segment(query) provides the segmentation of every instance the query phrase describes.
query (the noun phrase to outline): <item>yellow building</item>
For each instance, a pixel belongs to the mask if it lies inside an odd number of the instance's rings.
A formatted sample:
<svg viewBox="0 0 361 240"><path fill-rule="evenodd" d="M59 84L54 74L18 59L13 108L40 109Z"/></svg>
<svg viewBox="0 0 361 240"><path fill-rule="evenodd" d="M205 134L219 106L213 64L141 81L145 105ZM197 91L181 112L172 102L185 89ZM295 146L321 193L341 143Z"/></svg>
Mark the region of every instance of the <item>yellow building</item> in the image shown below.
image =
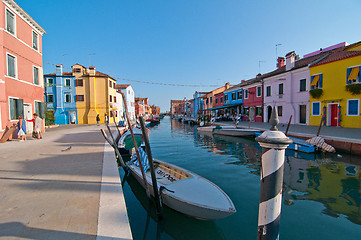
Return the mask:
<svg viewBox="0 0 361 240"><path fill-rule="evenodd" d="M324 57L310 66L310 108L309 125L319 125L323 119L322 125L331 126L337 126L355 128L361 128L360 102L361 96L360 68L361 64L361 42L337 48L331 51Z"/></svg>
<svg viewBox="0 0 361 240"><path fill-rule="evenodd" d="M106 74L96 71L95 67L89 67L89 69L79 64L72 65L72 72L76 79L76 104L79 124L97 124L96 118L99 113L100 123L105 123L105 114L109 115L109 122L112 123L113 121L113 110L116 110L116 80L112 78Z"/></svg>

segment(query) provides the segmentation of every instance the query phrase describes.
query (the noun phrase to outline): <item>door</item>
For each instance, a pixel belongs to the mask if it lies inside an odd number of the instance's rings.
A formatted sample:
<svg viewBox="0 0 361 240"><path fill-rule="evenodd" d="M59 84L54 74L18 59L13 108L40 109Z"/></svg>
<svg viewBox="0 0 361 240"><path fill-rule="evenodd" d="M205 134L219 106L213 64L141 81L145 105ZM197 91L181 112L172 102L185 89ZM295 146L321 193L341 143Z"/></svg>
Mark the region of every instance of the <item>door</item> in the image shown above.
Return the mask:
<svg viewBox="0 0 361 240"><path fill-rule="evenodd" d="M32 112L31 105L29 104L25 104L23 105L24 111L24 119L27 120L28 120L32 119ZM26 127L27 133L32 133L33 129L33 123L31 122L26 122Z"/></svg>
<svg viewBox="0 0 361 240"><path fill-rule="evenodd" d="M299 108L299 115L300 113L299 117L300 115L299 123L302 124L306 124L306 105L300 105Z"/></svg>
<svg viewBox="0 0 361 240"><path fill-rule="evenodd" d="M271 115L272 113L272 107L270 106L267 107L267 112L268 116L267 117L269 123Z"/></svg>
<svg viewBox="0 0 361 240"><path fill-rule="evenodd" d="M330 104L330 125L333 126L338 126L338 104Z"/></svg>

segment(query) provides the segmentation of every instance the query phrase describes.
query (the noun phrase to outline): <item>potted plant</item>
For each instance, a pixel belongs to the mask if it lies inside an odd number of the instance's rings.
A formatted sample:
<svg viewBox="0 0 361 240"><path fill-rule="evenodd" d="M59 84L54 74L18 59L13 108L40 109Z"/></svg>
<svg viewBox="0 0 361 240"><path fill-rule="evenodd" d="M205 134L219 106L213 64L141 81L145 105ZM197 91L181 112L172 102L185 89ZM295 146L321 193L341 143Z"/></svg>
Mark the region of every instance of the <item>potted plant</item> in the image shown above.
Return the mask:
<svg viewBox="0 0 361 240"><path fill-rule="evenodd" d="M346 85L346 91L350 92L353 95L357 95L361 93L361 84L350 84Z"/></svg>
<svg viewBox="0 0 361 240"><path fill-rule="evenodd" d="M319 89L312 89L309 91L310 95L314 98L316 98L316 99L321 97L323 93L323 89L317 88Z"/></svg>

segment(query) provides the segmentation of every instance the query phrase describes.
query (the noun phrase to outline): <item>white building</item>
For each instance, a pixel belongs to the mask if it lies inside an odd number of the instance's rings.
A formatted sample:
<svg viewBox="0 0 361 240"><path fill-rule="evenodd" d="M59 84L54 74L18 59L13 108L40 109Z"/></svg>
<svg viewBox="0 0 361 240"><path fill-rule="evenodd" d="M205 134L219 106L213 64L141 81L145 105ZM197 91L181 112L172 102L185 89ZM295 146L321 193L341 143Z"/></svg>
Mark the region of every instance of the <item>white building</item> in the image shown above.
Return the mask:
<svg viewBox="0 0 361 240"><path fill-rule="evenodd" d="M131 85L129 84L117 84L116 87L117 91L119 92L119 91L123 93L125 97L128 111L129 115L131 121L136 121L135 110L135 97L134 91Z"/></svg>

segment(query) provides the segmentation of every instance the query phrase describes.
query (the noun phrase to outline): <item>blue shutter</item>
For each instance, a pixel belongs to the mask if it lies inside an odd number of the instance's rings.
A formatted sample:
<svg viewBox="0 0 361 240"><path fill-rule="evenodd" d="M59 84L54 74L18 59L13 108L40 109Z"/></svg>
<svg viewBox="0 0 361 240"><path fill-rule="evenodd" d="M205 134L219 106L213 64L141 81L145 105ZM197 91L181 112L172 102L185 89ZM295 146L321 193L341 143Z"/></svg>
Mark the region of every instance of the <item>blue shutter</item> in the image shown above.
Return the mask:
<svg viewBox="0 0 361 240"><path fill-rule="evenodd" d="M347 70L346 77L346 82L347 84L351 84L351 80L350 82L348 79L351 72L352 68L348 68Z"/></svg>
<svg viewBox="0 0 361 240"><path fill-rule="evenodd" d="M314 76L311 76L310 87L311 90L314 89L314 85L312 85L313 79L314 81Z"/></svg>
<svg viewBox="0 0 361 240"><path fill-rule="evenodd" d="M319 88L322 88L323 86L323 74L320 74L319 79Z"/></svg>

